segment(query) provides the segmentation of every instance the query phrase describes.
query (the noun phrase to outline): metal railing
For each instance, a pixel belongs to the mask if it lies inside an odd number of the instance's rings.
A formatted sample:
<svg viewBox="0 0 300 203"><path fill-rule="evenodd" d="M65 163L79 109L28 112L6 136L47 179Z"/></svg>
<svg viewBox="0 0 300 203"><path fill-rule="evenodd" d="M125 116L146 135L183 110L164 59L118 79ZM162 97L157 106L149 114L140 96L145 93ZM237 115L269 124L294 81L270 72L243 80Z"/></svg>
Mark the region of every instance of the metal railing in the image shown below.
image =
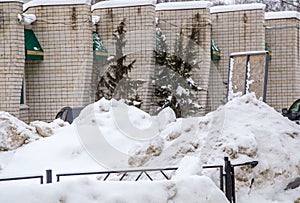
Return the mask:
<svg viewBox="0 0 300 203"><path fill-rule="evenodd" d="M41 175L39 176L28 176L20 177L6 178L0 179L0 182L4 181L8 181L21 180L36 179L40 179L40 184L43 184L43 176Z"/></svg>
<svg viewBox="0 0 300 203"><path fill-rule="evenodd" d="M239 164L231 164L231 163L227 157L224 158L225 166L225 174L223 174L223 176L225 179L225 186L226 190L225 191L225 195L229 201L231 203L236 203L235 186L235 179L234 168L237 167L249 165L250 166L253 168L254 167L258 164L258 161L247 162Z"/></svg>
<svg viewBox="0 0 300 203"><path fill-rule="evenodd" d="M219 175L220 181L219 185L220 189L224 192L226 197L230 203L236 203L235 186L235 179L234 168L237 167L244 166L248 165L253 168L258 164L258 161L247 162L239 164L231 164L228 157L224 157L224 165L213 165L203 166L203 169L219 169ZM179 167L168 167L166 168L139 169L120 170L102 171L88 172L70 173L66 173L56 174L56 181L59 182L61 181L61 177L74 176L98 175L106 175L102 181L107 181L111 174L122 174L118 181L123 181L126 175L134 173L138 173L137 177L133 180L137 181L141 178L144 173L148 179L152 181L154 179L149 172L160 172L165 179L170 180L171 178L166 173L166 171L176 171ZM27 179L40 179L40 184L43 184L44 177L41 175L39 176L34 176L20 177L8 178L0 179L0 182L3 181L24 180ZM52 176L52 170L46 170L46 183L48 184L53 182Z"/></svg>
<svg viewBox="0 0 300 203"><path fill-rule="evenodd" d="M122 170L104 171L92 172L74 173L70 173L56 174L57 180L58 183L60 181L60 177L67 176L73 176L92 175L99 175L106 174L105 179L104 177L103 181L106 181L111 174L122 174L121 179L120 177L119 181L122 181L127 174L130 173L134 173L138 172L139 173L135 181L138 181L143 174L145 174L148 178L149 180L153 181L153 178L146 172L160 172L163 176L165 179L169 180L170 178L163 172L166 171L175 171L179 168L177 167L172 167L168 168L164 168L146 169L138 169Z"/></svg>

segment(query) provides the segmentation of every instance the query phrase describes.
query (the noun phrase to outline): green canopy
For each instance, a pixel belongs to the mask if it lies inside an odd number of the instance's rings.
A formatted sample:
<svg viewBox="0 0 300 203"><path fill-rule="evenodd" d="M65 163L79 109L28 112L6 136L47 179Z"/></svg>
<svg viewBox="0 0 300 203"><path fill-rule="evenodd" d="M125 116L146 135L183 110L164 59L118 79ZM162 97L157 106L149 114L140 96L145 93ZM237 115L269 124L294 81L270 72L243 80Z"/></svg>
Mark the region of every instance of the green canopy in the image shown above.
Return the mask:
<svg viewBox="0 0 300 203"><path fill-rule="evenodd" d="M211 59L213 59L220 60L221 58L220 53L221 55L221 52L219 48L217 46L214 40L212 38L211 40Z"/></svg>
<svg viewBox="0 0 300 203"><path fill-rule="evenodd" d="M106 60L108 56L108 54L107 50L104 46L102 41L100 37L96 31L93 31L93 45L94 55L94 59L99 60Z"/></svg>
<svg viewBox="0 0 300 203"><path fill-rule="evenodd" d="M43 57L44 53L42 48L35 35L33 31L28 29L26 29L24 30L25 40L25 55L26 59L31 60L43 60Z"/></svg>

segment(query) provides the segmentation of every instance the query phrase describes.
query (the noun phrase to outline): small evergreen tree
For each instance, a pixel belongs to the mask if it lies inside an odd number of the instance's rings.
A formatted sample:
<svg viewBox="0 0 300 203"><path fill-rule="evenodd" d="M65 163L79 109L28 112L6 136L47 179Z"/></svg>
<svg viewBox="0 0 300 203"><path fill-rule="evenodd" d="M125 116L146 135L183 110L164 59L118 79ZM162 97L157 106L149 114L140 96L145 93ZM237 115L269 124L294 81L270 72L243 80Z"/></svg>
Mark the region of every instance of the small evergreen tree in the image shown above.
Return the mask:
<svg viewBox="0 0 300 203"><path fill-rule="evenodd" d="M198 63L196 59L197 52L196 47L199 43L199 30L196 25L193 25L190 36L188 37L186 45L184 45L184 38L182 30L180 32L175 42L173 55L170 53L166 42L166 37L162 34L161 30L157 27L156 36L156 44L157 48L156 53L156 63L157 65L156 76L154 80L155 86L155 91L154 93L157 99L158 111L170 106L174 111L177 117L185 117L196 113L200 107L197 103L196 92L204 90L195 83L191 77L191 70L198 67ZM199 16L196 16L196 23L198 22Z"/></svg>
<svg viewBox="0 0 300 203"><path fill-rule="evenodd" d="M134 105L140 107L142 103L138 96L137 89L145 82L138 80L132 80L128 75L132 68L136 60L133 61L127 65L123 64L126 60L126 55L124 55L123 50L125 46L126 42L126 38L125 33L126 33L125 26L125 19L119 25L116 30L113 34L115 41L116 52L115 56L111 57L109 59L112 64L108 67L104 74L101 78L98 84L96 95L97 101L103 97L109 100L113 97L117 99L124 99L125 103ZM137 101L134 100L137 99Z"/></svg>

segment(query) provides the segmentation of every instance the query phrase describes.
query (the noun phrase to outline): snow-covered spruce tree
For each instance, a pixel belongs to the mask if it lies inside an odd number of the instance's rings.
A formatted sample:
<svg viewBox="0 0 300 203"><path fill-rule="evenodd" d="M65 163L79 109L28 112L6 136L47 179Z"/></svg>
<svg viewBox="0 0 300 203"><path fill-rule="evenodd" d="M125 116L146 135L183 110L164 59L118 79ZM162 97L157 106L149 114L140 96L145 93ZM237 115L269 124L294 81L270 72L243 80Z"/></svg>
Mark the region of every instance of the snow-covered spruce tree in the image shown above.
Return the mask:
<svg viewBox="0 0 300 203"><path fill-rule="evenodd" d="M144 82L139 80L132 80L128 75L132 68L136 60L134 60L126 66L124 63L126 59L126 55L123 52L123 48L125 47L126 41L125 18L119 25L116 30L113 34L115 41L116 54L112 58L111 56L109 60L111 64L107 69L101 78L98 84L96 95L97 101L103 97L109 100L113 98L117 99L121 99L125 101L125 103L139 107L141 106L142 102L139 97L137 90Z"/></svg>
<svg viewBox="0 0 300 203"><path fill-rule="evenodd" d="M197 27L197 19L196 24L192 27L190 36L188 36L186 44L182 30L178 35L174 47L174 52L170 53L169 49L166 42L166 38L158 27L156 33L157 37L156 64L157 64L154 82L155 90L154 94L157 99L158 111L168 107L173 109L177 117L186 117L195 114L200 108L197 102L196 92L204 90L196 84L191 77L191 70L199 67L196 59L197 51L197 47L199 43L199 30Z"/></svg>
<svg viewBox="0 0 300 203"><path fill-rule="evenodd" d="M172 92L174 86L175 85L169 84L173 82L172 78L175 74L175 72L168 68L167 69L167 64L168 64L170 60L170 56L169 49L166 42L166 37L162 33L159 27L156 30L156 49L155 53L156 59L156 67L155 76L153 81L155 89L154 96L155 94L155 101L157 101L158 108L157 110L159 111L169 106L171 106L171 98ZM176 113L176 106L172 107L171 107ZM178 115L179 111L175 114ZM174 101L173 103L172 105L174 105Z"/></svg>

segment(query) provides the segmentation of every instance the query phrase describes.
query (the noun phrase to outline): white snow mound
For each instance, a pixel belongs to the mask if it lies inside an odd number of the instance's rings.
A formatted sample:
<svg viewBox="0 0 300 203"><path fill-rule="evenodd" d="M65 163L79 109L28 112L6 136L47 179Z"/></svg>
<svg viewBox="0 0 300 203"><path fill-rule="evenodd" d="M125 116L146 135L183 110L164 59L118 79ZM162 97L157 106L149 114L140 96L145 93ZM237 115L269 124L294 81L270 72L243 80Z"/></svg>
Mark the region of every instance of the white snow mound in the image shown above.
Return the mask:
<svg viewBox="0 0 300 203"><path fill-rule="evenodd" d="M233 164L236 164L253 161L258 161L258 165L253 168L250 165L241 167L236 167L235 172L237 190L248 195L250 192L262 194L265 188L273 188L270 193L275 197L279 190L283 192L288 183L300 175L300 155L297 148L300 144L300 126L290 121L281 115L268 105L256 99L255 94L248 94L229 102L215 111L202 118L194 118L180 119L168 126L159 136L160 140L159 146L163 147L160 154L154 156L148 153L148 147L154 148L153 141L141 147L134 152L130 159L130 164L143 164L139 166L153 167L159 165L163 166L179 164L180 160L184 157L191 156L199 157L204 165L224 164L224 157L227 156ZM203 173L208 175L217 181L217 172L206 172L203 169ZM140 160L146 160L144 163Z"/></svg>
<svg viewBox="0 0 300 203"><path fill-rule="evenodd" d="M201 176L201 169L203 165L215 165L224 164L224 157L228 156L233 164L238 164L253 161L258 161L258 165L253 168L249 165L235 168L237 201L243 203L261 202L278 203L292 202L299 198L300 187L285 191L286 185L299 176L300 172L300 155L298 151L300 143L300 126L287 119L266 104L256 99L255 94L249 94L234 99L223 106L203 117L175 119L173 110L167 109L162 111L160 115L154 117L134 107L129 107L114 100L108 101L103 99L86 107L72 125L54 133L54 135L29 144L11 153L1 152L0 157L1 177L6 177L13 174L24 175L24 171L34 175L42 173L45 169L52 169L56 172L76 172L104 170L93 158L80 143L82 136L92 133L103 135L108 143L116 149L129 156L120 166L123 168L130 167L155 168L173 166L180 166L170 182L166 181L136 185L132 182L116 183L97 183L91 182L85 183L75 182L71 193L65 193L68 183L53 185L53 190L48 193L39 189L41 198L54 195L49 201L64 201L56 198L66 197L69 202L76 202L69 194L78 194L79 200L88 196L97 199L100 195L101 199L110 198L117 201L117 197L111 197L109 191L118 191L119 187L123 189L125 199L129 202L132 194L136 194L137 189L152 191L152 187L159 188L157 192L163 198L153 202L165 202L169 200L175 202L184 201L195 195L195 202L201 202L203 197L208 198L212 202L223 202L223 196L218 196L221 192L214 186L207 185L209 178ZM136 139L134 132L146 132L148 128L157 130L150 139ZM218 185L218 171L203 169L202 173L210 178ZM78 130L78 125L86 126L97 131L80 134ZM94 147L103 150L105 146L97 145L97 139L91 141ZM117 157L111 157L112 161L121 164ZM5 200L10 200L8 192L6 196L0 195ZM148 193L142 197L155 198ZM87 190L78 191L85 185ZM10 191L5 189L0 188L0 191ZM89 202L84 198L81 202ZM108 152L107 157L112 156ZM57 191L61 191L59 197ZM221 198L215 200L209 198ZM102 193L101 187L105 188ZM89 193L91 187L93 192ZM123 121L127 126L122 125Z"/></svg>
<svg viewBox="0 0 300 203"><path fill-rule="evenodd" d="M29 126L15 117L6 112L1 111L0 114L0 151L5 151L15 149L26 143L30 141L38 138L35 128Z"/></svg>

